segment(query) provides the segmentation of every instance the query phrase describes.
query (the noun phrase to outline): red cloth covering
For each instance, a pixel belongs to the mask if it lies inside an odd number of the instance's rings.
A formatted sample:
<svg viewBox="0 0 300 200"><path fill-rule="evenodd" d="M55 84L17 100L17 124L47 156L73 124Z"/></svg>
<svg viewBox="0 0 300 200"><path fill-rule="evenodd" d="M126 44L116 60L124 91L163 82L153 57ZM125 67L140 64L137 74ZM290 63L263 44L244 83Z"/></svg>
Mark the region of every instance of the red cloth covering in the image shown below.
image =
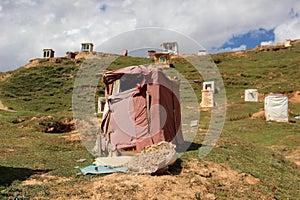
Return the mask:
<svg viewBox="0 0 300 200"><path fill-rule="evenodd" d="M123 75L130 74L142 75L137 79L141 82L134 88L123 91L117 94L111 94L112 89L108 90L108 94L109 112L102 122L103 132L109 135L108 139L111 144L111 150L115 150L124 149L132 147L136 148L137 152L140 152L144 147L164 141L172 142L176 144L183 144L183 139L181 125L180 99L179 94L179 83L168 78L159 70L155 69L151 71L142 66L132 66L112 72L107 72L104 77L104 81L108 88L112 88L112 84L117 80L122 78ZM150 113L147 112L147 102L146 93L149 93L149 103Z"/></svg>

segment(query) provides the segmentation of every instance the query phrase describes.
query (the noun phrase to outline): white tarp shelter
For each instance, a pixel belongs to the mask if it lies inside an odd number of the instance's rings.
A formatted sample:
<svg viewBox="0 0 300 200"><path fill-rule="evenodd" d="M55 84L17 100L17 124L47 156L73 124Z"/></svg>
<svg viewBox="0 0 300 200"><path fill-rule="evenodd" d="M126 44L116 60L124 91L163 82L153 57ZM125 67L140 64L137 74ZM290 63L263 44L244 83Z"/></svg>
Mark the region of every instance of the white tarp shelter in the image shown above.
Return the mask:
<svg viewBox="0 0 300 200"><path fill-rule="evenodd" d="M249 89L245 90L245 95L244 93L245 99L245 101L250 102L258 102L258 93L257 89Z"/></svg>
<svg viewBox="0 0 300 200"><path fill-rule="evenodd" d="M264 105L266 121L286 122L288 122L288 99L286 96L280 95L272 95L265 97L264 104Z"/></svg>

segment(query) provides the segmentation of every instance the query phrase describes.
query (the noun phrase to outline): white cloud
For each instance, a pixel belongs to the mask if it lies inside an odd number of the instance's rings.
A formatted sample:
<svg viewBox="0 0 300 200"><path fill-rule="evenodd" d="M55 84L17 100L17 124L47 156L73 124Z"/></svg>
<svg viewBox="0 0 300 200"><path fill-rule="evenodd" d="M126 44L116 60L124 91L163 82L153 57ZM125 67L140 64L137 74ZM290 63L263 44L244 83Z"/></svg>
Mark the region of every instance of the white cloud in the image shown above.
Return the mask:
<svg viewBox="0 0 300 200"><path fill-rule="evenodd" d="M298 17L294 18L293 18L282 24L275 28L277 29L274 30L275 36L275 42L281 42L287 39L300 39L300 18Z"/></svg>
<svg viewBox="0 0 300 200"><path fill-rule="evenodd" d="M247 48L247 46L245 45L241 45L238 47L232 48L228 47L226 48L218 49L217 52L213 52L215 53L220 52L232 52L246 50Z"/></svg>
<svg viewBox="0 0 300 200"><path fill-rule="evenodd" d="M275 0L271 2L267 0L233 0L229 1L215 0L190 0L184 1L178 0L168 1L154 0L150 1L146 0L135 1L131 0L90 0L86 1L78 0L69 1L65 0L54 1L28 0L9 1L2 0L0 11L0 27L5 27L0 35L0 71L16 68L25 64L32 58L41 57L43 48L54 48L56 56L64 56L66 51L79 51L81 41L89 41L94 43L96 51L101 51L100 44L104 41L123 32L145 27L160 27L177 31L195 39L209 51L216 47L220 46L235 34L242 34L262 27L268 30L275 27L276 41L281 41L288 38L292 39L299 38L299 19L295 13L299 13L300 1L296 0ZM151 35L151 39L159 45L160 41L157 35ZM137 38L131 38L133 44ZM180 46L181 52L185 49Z"/></svg>
<svg viewBox="0 0 300 200"><path fill-rule="evenodd" d="M23 5L27 5L31 6L36 5L36 1L32 0L19 0L15 2L17 3L15 4Z"/></svg>
<svg viewBox="0 0 300 200"><path fill-rule="evenodd" d="M273 45L274 43L274 41L263 41L263 43L262 41L260 45L263 46Z"/></svg>

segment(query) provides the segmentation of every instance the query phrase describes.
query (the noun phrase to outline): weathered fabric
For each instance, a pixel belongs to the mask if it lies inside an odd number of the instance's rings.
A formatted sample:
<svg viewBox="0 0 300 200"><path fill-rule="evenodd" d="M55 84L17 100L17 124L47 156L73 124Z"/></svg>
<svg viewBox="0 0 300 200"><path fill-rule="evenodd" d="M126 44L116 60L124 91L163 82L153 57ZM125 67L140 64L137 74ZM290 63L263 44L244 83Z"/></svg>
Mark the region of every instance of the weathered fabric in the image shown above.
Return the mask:
<svg viewBox="0 0 300 200"><path fill-rule="evenodd" d="M135 83L134 81L138 80L138 84L133 88L123 91L121 89L126 87L125 83L120 82L120 93L113 94L111 89L107 91L109 110L102 123L102 130L110 144L112 151L134 147L139 153L144 147L164 141L172 142L176 144L183 144L183 138L181 130L181 122L179 88L179 83L168 78L160 71L156 69L150 71L146 68L142 66L134 66L111 72L106 73L104 78L107 88L113 88L114 81L121 79L123 74L128 73L132 75L136 73L137 80L129 80L136 76L126 77L131 83L129 84ZM148 103L149 107L147 111L147 94L149 95Z"/></svg>

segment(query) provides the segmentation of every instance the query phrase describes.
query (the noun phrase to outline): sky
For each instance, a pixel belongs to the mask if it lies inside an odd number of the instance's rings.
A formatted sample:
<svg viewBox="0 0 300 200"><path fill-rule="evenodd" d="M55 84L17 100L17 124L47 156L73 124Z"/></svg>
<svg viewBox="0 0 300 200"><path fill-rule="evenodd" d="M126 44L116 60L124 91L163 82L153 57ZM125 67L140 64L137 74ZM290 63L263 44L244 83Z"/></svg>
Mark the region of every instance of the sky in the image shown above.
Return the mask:
<svg viewBox="0 0 300 200"><path fill-rule="evenodd" d="M205 49L209 53L214 53L228 51L237 51L252 48L259 45L282 43L285 39L300 39L300 0L294 0L185 0L71 0L0 0L0 23L1 27L0 40L0 71L4 72L16 69L26 64L32 59L42 57L42 49L47 48L55 49L55 57L64 57L67 51L80 51L82 42L92 42L94 46L94 51L116 53L120 53L122 49L128 49L133 53L137 47L159 49L162 42L171 42L179 40L179 53L195 53L199 50Z"/></svg>

